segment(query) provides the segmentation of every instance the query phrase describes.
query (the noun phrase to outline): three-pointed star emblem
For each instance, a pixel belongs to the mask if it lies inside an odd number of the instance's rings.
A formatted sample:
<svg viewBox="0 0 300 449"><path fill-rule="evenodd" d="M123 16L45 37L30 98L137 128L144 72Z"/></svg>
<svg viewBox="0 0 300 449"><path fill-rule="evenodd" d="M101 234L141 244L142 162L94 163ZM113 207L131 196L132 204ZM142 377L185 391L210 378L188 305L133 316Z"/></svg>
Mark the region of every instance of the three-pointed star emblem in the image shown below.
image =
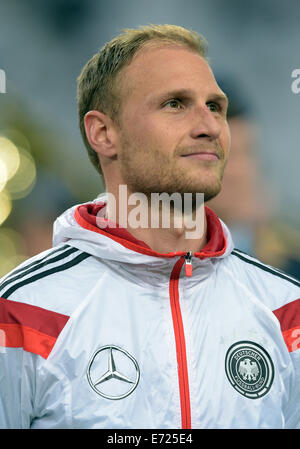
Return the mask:
<svg viewBox="0 0 300 449"><path fill-rule="evenodd" d="M112 347L109 348L108 367L108 371L99 378L94 384L94 386L111 379L114 378L129 383L134 384L135 382L130 380L129 378L124 375L123 375L116 370L112 349Z"/></svg>
<svg viewBox="0 0 300 449"><path fill-rule="evenodd" d="M140 375L139 367L136 360L126 350L114 345L107 345L98 349L93 355L88 365L87 372L87 377L90 385L96 393L105 398L115 400L124 398L131 394L138 384ZM97 373L97 369L93 366L95 361L103 362L105 357L107 361L108 369L100 376L95 377L95 373ZM118 363L123 366L117 370L114 353L118 356ZM124 390L124 384L130 384L131 386L128 390L127 386ZM116 388L119 394L112 394ZM114 379L117 383L108 382ZM102 388L103 384L106 388ZM119 385L120 382L123 386Z"/></svg>

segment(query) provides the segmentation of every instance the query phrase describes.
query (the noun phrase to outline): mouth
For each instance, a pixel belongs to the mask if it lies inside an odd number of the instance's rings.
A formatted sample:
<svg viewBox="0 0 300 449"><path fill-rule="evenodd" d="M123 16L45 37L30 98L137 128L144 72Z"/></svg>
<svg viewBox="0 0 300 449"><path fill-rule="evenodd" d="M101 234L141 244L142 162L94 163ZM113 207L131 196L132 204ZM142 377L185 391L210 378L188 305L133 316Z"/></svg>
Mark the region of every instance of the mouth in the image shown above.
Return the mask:
<svg viewBox="0 0 300 449"><path fill-rule="evenodd" d="M214 152L194 152L196 153L192 153L183 155L180 156L182 157L190 159L195 159L207 161L218 161L220 158L218 154Z"/></svg>

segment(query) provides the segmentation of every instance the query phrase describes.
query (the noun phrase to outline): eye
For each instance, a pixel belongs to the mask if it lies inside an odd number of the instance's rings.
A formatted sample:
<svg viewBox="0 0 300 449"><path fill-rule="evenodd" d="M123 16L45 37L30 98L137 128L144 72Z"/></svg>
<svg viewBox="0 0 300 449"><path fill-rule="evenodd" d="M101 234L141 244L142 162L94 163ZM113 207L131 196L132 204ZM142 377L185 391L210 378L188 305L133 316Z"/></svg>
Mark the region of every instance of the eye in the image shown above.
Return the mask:
<svg viewBox="0 0 300 449"><path fill-rule="evenodd" d="M164 104L164 106L168 106L172 109L179 109L179 108L181 105L181 101L182 100L176 98L172 99L168 101Z"/></svg>
<svg viewBox="0 0 300 449"><path fill-rule="evenodd" d="M207 103L207 105L211 111L212 112L220 112L222 109L221 105L219 103L215 102L211 102Z"/></svg>

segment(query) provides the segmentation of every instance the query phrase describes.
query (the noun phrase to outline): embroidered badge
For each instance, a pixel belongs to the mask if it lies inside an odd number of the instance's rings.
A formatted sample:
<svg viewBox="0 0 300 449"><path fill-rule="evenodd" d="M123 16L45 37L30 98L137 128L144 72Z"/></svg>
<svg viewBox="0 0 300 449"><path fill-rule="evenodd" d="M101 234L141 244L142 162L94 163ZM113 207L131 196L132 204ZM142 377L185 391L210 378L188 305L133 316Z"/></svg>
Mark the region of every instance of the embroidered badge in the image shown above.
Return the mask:
<svg viewBox="0 0 300 449"><path fill-rule="evenodd" d="M252 399L256 399L265 395L270 389L272 385L274 377L274 365L268 353L263 347L256 343L249 341L241 341L234 344L228 349L225 360L225 370L228 380L236 391L245 396Z"/></svg>

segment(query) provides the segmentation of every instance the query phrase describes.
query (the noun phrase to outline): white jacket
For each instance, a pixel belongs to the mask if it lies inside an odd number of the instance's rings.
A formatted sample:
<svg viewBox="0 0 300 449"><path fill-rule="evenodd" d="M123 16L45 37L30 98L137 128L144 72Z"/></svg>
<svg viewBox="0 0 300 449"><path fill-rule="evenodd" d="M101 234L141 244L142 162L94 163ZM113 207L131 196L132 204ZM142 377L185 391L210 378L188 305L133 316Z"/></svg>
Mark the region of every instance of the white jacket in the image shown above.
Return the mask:
<svg viewBox="0 0 300 449"><path fill-rule="evenodd" d="M103 230L93 224L95 214L106 205L98 199L92 203L73 207L56 220L54 227L54 247L26 261L2 279L0 287L0 428L145 428L149 429L212 428L300 428L300 283L291 277L235 249L228 228L206 207L209 242L203 250L186 259L184 253L159 254L120 229ZM192 262L192 276L188 275Z"/></svg>

